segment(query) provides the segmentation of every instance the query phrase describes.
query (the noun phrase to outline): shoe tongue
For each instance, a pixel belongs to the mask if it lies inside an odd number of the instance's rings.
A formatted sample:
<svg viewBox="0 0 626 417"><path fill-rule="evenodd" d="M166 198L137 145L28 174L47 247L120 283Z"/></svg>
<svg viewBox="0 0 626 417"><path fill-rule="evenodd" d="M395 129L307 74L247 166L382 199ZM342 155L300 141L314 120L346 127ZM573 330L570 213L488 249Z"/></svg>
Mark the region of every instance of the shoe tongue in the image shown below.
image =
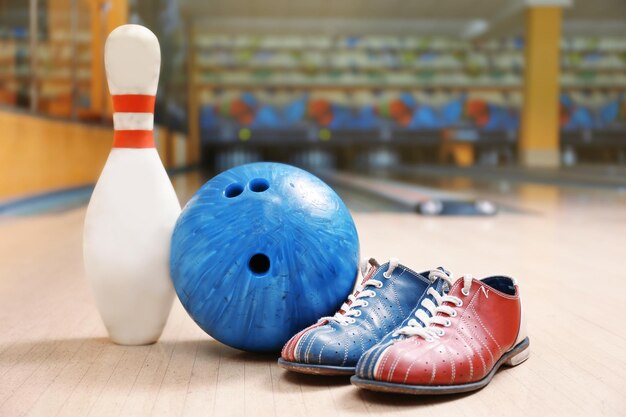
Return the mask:
<svg viewBox="0 0 626 417"><path fill-rule="evenodd" d="M368 262L370 266L367 272L366 272L359 285L362 286L372 277L377 273L380 267L380 264L373 258L369 258ZM355 290L352 294L352 295L357 296L362 289L362 288L359 290ZM352 303L352 301L346 301L346 304L350 306ZM339 310L342 311L344 310Z"/></svg>
<svg viewBox="0 0 626 417"><path fill-rule="evenodd" d="M435 286L435 289L441 294L447 294L450 288L450 286L449 282L445 281L444 279L438 278L433 282L438 284L439 280L441 285L439 285ZM449 277L452 275L450 271L441 266L436 268L438 270L444 273Z"/></svg>
<svg viewBox="0 0 626 417"><path fill-rule="evenodd" d="M437 292L442 295L447 293L447 289L448 284L445 280L440 278L437 278L431 283L429 288L433 288ZM422 308L421 304L423 299L413 312L403 322L400 327L407 326L409 319L415 319L419 324L423 326L425 324L414 314L418 309L422 309L430 315L426 309ZM430 299L434 304L435 300L434 297L426 292L424 299ZM437 269L442 271L449 275L448 271L441 267ZM397 336L401 339L403 339L407 336Z"/></svg>
<svg viewBox="0 0 626 417"><path fill-rule="evenodd" d="M369 280L372 276L376 274L380 267L380 265L374 258L370 258L368 261L370 267L363 279L361 283L364 283Z"/></svg>
<svg viewBox="0 0 626 417"><path fill-rule="evenodd" d="M446 275L451 276L451 272L443 267L441 266L437 267L436 269L445 273Z"/></svg>
<svg viewBox="0 0 626 417"><path fill-rule="evenodd" d="M438 278L433 282L432 286L439 294L443 295L447 294L450 288L450 286L448 282L443 279L439 278Z"/></svg>
<svg viewBox="0 0 626 417"><path fill-rule="evenodd" d="M374 276L379 269L380 265L374 258L370 258L368 261L370 267L369 269L363 278L360 285L362 285L367 281L373 276ZM354 291L352 295L356 296L358 295L360 291L356 290L357 291ZM346 305L351 306L353 302L351 301L346 301ZM338 309L340 313L344 314L346 312L342 309Z"/></svg>

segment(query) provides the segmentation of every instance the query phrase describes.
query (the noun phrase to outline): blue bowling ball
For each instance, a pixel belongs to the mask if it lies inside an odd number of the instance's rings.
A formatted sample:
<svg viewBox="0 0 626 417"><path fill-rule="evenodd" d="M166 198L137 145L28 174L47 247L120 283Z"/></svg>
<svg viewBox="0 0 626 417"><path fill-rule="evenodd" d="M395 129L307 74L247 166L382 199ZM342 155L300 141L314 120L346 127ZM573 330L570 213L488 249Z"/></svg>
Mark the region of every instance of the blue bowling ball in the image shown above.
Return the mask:
<svg viewBox="0 0 626 417"><path fill-rule="evenodd" d="M293 334L324 316L333 315L351 291L357 274L359 251L357 231L349 211L335 192L320 179L301 169L279 163L254 163L233 168L212 178L197 192L185 207L175 227L171 247L171 275L178 297L189 314L202 329L214 338L230 346L247 351L278 351Z"/></svg>

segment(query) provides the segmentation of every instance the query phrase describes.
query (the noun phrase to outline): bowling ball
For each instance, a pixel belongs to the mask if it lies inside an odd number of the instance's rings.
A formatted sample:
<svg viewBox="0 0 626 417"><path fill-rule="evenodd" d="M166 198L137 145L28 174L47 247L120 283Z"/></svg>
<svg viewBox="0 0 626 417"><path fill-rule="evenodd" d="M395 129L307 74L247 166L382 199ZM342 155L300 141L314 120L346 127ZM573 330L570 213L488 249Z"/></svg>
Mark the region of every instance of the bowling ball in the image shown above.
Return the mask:
<svg viewBox="0 0 626 417"><path fill-rule="evenodd" d="M238 123L246 126L251 124L254 118L254 109L248 105L245 101L239 98L236 98L231 102L230 107L230 111L229 113L232 118L236 119Z"/></svg>
<svg viewBox="0 0 626 417"><path fill-rule="evenodd" d="M333 113L332 104L328 100L320 99L313 99L309 104L308 109L309 117L315 121L318 124L322 126L329 126L333 120Z"/></svg>
<svg viewBox="0 0 626 417"><path fill-rule="evenodd" d="M490 116L490 111L488 103L486 101L479 99L469 100L466 104L466 112L470 119L479 127L483 127L489 122Z"/></svg>
<svg viewBox="0 0 626 417"><path fill-rule="evenodd" d="M230 346L247 351L278 351L292 335L323 317L334 313L352 290L357 273L359 250L357 231L349 211L335 192L320 179L301 169L279 163L254 163L233 168L212 178L196 193L185 207L174 229L171 247L171 275L178 297L189 314L203 330L216 339Z"/></svg>
<svg viewBox="0 0 626 417"><path fill-rule="evenodd" d="M407 127L411 121L412 115L412 109L406 105L403 101L398 99L392 101L389 105L389 112L392 118L403 127Z"/></svg>

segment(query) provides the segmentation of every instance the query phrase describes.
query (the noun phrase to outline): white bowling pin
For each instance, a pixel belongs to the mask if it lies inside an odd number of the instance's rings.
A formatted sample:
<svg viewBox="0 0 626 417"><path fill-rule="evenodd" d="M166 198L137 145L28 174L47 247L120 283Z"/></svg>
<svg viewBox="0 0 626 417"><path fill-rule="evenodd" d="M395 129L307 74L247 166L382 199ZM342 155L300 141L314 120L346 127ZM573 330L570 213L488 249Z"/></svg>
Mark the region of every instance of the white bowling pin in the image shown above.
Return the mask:
<svg viewBox="0 0 626 417"><path fill-rule="evenodd" d="M91 284L99 311L111 339L117 344L136 345L154 343L161 334L170 311L174 295L169 273L170 241L175 223L181 211L179 202L155 147L153 135L153 114L160 69L160 48L156 36L147 28L137 25L122 25L110 33L105 46L105 65L107 78L114 105L114 138L113 147L92 195L87 211L84 230L84 260L87 276Z"/></svg>

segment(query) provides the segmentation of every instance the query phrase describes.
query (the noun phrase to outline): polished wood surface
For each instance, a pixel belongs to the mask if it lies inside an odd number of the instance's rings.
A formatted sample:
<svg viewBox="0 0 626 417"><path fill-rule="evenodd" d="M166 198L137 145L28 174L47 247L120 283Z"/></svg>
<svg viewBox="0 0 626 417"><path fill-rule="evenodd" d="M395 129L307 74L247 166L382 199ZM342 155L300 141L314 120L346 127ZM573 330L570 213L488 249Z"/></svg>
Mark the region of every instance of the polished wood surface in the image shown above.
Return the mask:
<svg viewBox="0 0 626 417"><path fill-rule="evenodd" d="M480 416L493 415L516 416L626 416L626 326L621 316L626 283L623 261L626 231L626 195L611 191L523 185L501 192L488 190L485 194L523 210L490 218L427 218L408 213L354 210L364 255L375 255L381 262L392 255L416 269L444 265L459 274L469 272L478 277L489 274L510 274L521 282L531 342L531 359L516 368L502 369L485 389L469 395L417 398L363 392L350 385L347 378L304 376L289 373L275 366L276 356L248 354L223 346L200 331L176 301L161 340L152 346L124 347L108 342L84 276L81 253L84 208L58 214L0 220L0 416L294 416L367 415ZM174 181L182 201L186 201L199 185L199 179L189 176Z"/></svg>

